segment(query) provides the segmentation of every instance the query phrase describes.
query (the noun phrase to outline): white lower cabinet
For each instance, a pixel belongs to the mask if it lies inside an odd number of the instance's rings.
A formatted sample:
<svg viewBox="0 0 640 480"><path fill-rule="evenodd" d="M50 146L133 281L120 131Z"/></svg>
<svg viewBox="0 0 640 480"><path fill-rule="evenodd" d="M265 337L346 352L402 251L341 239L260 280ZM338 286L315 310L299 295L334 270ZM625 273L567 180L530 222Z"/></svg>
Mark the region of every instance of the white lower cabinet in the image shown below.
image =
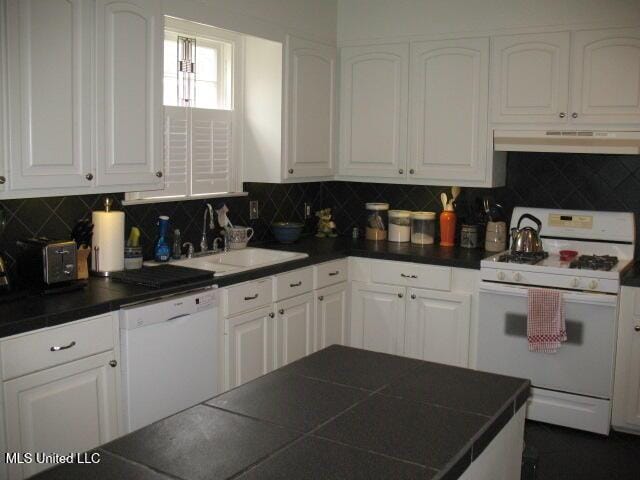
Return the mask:
<svg viewBox="0 0 640 480"><path fill-rule="evenodd" d="M346 281L341 283L320 289L316 291L315 310L316 328L315 339L316 337L315 345L317 350L336 344L343 345L348 345L348 338L347 287Z"/></svg>
<svg viewBox="0 0 640 480"><path fill-rule="evenodd" d="M224 352L225 372L224 389L227 390L247 382L274 369L274 314L271 305L260 309L225 319L225 341Z"/></svg>
<svg viewBox="0 0 640 480"><path fill-rule="evenodd" d="M471 295L464 293L456 293L410 288L408 292L406 315L404 355L424 360L460 366L467 366L469 357L469 343Z"/></svg>
<svg viewBox="0 0 640 480"><path fill-rule="evenodd" d="M4 385L6 416L7 450L11 452L54 452L65 454L92 449L115 438L118 433L118 423L116 381L117 369L109 365L114 359L114 353L110 351L7 381ZM21 465L12 464L8 466L10 479L22 479L52 466L45 464L30 463Z"/></svg>
<svg viewBox="0 0 640 480"><path fill-rule="evenodd" d="M403 287L367 283L353 282L351 288L351 346L385 353L403 355L404 349L405 301L404 302L405 288Z"/></svg>
<svg viewBox="0 0 640 480"><path fill-rule="evenodd" d="M625 430L640 432L640 288L623 287L621 291L619 314L617 347L615 369L615 376L612 421L613 426Z"/></svg>
<svg viewBox="0 0 640 480"><path fill-rule="evenodd" d="M275 309L277 313L275 327L276 332L277 358L277 368L285 365L312 353L314 349L314 298L312 293L308 293L275 303Z"/></svg>

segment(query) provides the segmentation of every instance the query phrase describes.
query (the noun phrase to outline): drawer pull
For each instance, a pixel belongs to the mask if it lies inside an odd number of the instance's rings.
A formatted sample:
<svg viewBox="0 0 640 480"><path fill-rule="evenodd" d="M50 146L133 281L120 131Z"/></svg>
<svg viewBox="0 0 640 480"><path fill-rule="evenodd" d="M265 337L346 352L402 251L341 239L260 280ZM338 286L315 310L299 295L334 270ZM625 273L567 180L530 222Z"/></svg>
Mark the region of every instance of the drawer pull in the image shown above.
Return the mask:
<svg viewBox="0 0 640 480"><path fill-rule="evenodd" d="M50 351L55 352L68 349L71 348L76 345L76 342L75 341L71 341L69 344L61 346L54 346L50 347Z"/></svg>
<svg viewBox="0 0 640 480"><path fill-rule="evenodd" d="M283 315L285 312L285 310L283 309L279 309L278 313L281 315Z"/></svg>
<svg viewBox="0 0 640 480"><path fill-rule="evenodd" d="M297 283L292 283L291 282L290 287L298 287L302 285L302 281L298 281Z"/></svg>
<svg viewBox="0 0 640 480"><path fill-rule="evenodd" d="M406 275L408 274L401 273L401 277L406 278L408 278L417 279L417 275L412 274L410 275Z"/></svg>
<svg viewBox="0 0 640 480"><path fill-rule="evenodd" d="M245 296L244 299L246 301L257 299L259 295L257 292L255 295L251 296Z"/></svg>
<svg viewBox="0 0 640 480"><path fill-rule="evenodd" d="M337 270L333 272L329 272L328 275L331 276L335 276L339 274L340 272L341 271Z"/></svg>
<svg viewBox="0 0 640 480"><path fill-rule="evenodd" d="M318 297L319 302L320 301L323 301L324 299L324 295L323 297L322 295Z"/></svg>

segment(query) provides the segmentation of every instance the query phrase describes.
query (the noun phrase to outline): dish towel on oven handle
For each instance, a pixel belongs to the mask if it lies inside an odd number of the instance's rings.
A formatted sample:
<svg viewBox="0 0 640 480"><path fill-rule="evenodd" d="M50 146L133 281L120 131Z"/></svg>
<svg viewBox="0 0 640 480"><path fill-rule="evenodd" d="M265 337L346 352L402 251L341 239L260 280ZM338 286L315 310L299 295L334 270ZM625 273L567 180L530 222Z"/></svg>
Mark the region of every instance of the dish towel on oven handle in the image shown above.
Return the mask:
<svg viewBox="0 0 640 480"><path fill-rule="evenodd" d="M528 291L528 301L527 332L529 351L547 353L556 353L561 344L567 340L564 306L562 291L558 290L530 288Z"/></svg>

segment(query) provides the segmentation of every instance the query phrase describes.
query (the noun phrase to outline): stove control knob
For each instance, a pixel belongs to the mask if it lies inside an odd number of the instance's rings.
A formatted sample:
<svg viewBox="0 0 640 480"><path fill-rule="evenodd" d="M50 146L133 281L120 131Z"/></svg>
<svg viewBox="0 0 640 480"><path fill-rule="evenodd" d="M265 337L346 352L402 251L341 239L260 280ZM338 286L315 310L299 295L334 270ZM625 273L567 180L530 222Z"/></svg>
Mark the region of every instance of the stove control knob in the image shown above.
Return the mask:
<svg viewBox="0 0 640 480"><path fill-rule="evenodd" d="M497 279L502 281L503 280L505 279L505 273L501 271L498 271L497 274Z"/></svg>
<svg viewBox="0 0 640 480"><path fill-rule="evenodd" d="M517 272L513 274L513 280L517 282L521 281L522 277L520 273Z"/></svg>
<svg viewBox="0 0 640 480"><path fill-rule="evenodd" d="M598 282L595 280L591 280L588 285L588 288L592 290L597 288L598 286Z"/></svg>
<svg viewBox="0 0 640 480"><path fill-rule="evenodd" d="M573 278L570 283L570 286L574 288L577 288L579 286L579 282L580 283L578 278Z"/></svg>

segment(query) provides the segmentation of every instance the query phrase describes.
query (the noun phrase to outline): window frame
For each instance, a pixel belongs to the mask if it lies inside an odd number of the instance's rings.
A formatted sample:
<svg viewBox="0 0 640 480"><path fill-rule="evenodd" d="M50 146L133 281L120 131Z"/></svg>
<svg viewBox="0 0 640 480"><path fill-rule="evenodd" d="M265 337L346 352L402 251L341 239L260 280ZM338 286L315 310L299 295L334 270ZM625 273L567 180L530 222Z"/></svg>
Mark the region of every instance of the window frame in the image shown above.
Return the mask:
<svg viewBox="0 0 640 480"><path fill-rule="evenodd" d="M224 90L218 89L219 99L222 91L226 92L230 88L228 108L210 110L223 110L231 112L232 137L231 142L232 155L229 164L229 183L232 189L227 192L214 192L202 194L191 194L191 177L187 178L187 193L183 195L161 195L164 190L153 190L134 192L126 192L122 205L178 201L196 199L238 196L246 196L242 189L243 185L242 178L243 152L242 142L243 134L243 114L244 110L243 99L244 71L244 38L242 34L191 21L169 16L164 16L164 31L198 37L223 44L231 44L231 54L222 56L230 61L218 62L223 64L223 68L218 68L217 77L225 80L229 77L225 74L231 69L230 83L226 85ZM163 66L162 72L163 88L164 84L165 71ZM164 123L164 92L163 94L163 125ZM164 52L161 56L164 63ZM181 106L188 109L192 106ZM192 170L190 165L188 172ZM164 39L162 43L164 50Z"/></svg>

